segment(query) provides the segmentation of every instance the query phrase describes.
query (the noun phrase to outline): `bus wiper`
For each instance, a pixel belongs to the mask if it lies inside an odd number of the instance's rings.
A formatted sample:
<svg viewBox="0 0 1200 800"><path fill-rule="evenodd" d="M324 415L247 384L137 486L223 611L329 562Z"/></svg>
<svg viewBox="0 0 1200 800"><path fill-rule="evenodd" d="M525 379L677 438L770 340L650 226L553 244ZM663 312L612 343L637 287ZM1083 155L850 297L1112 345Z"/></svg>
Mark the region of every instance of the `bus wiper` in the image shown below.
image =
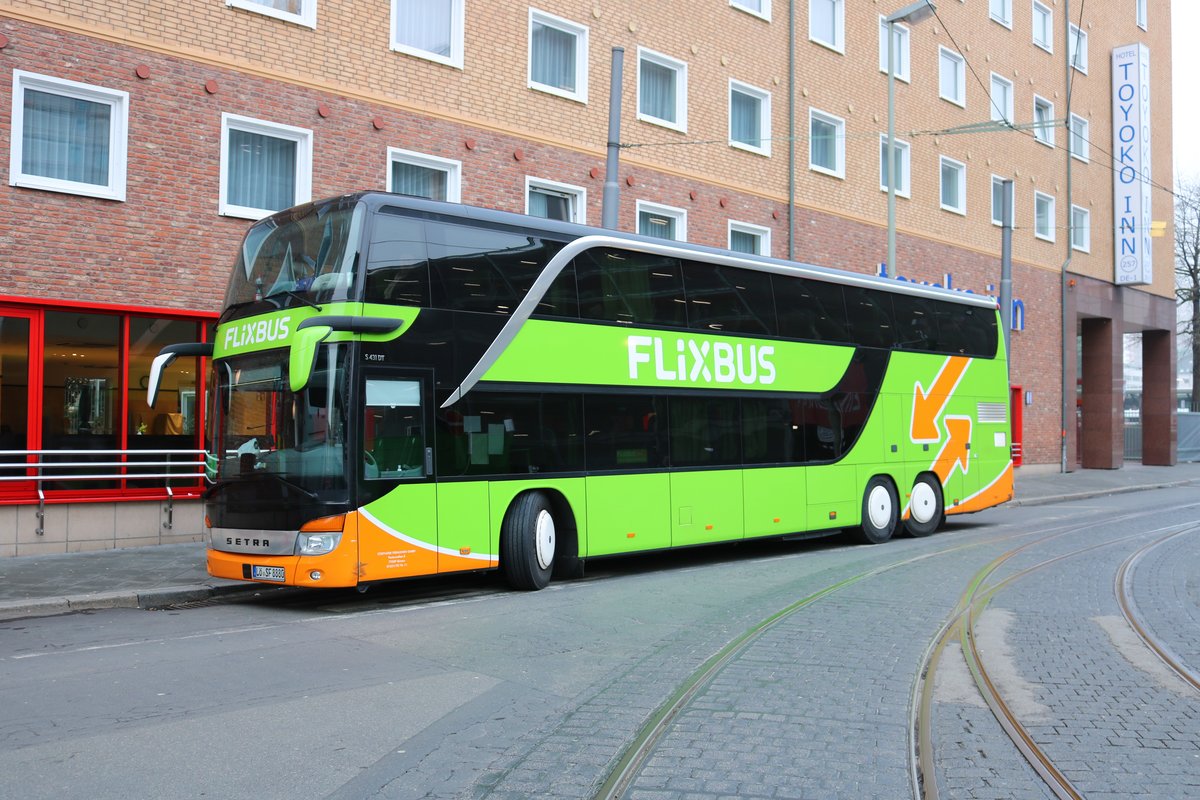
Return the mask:
<svg viewBox="0 0 1200 800"><path fill-rule="evenodd" d="M293 489L305 495L310 499L315 500L320 496L315 492L309 490L305 487L275 473L267 472L257 473L265 477L269 477L289 488Z"/></svg>
<svg viewBox="0 0 1200 800"><path fill-rule="evenodd" d="M266 300L271 301L271 299L280 295L287 295L314 309L319 312L323 311L322 306L302 295L292 290L282 290L266 297Z"/></svg>

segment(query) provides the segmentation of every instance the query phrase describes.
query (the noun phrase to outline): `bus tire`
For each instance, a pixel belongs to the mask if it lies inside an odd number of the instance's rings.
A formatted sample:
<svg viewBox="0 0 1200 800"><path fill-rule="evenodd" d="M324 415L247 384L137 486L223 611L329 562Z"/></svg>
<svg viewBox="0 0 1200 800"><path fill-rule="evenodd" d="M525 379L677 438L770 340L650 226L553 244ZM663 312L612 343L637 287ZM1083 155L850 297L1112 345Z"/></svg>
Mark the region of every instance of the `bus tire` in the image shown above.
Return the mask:
<svg viewBox="0 0 1200 800"><path fill-rule="evenodd" d="M864 544L880 544L890 539L895 531L899 521L899 505L897 492L891 480L883 476L874 476L868 483L864 491L861 522L857 532L857 538Z"/></svg>
<svg viewBox="0 0 1200 800"><path fill-rule="evenodd" d="M939 480L935 475L924 473L919 475L914 483L910 497L908 518L904 522L904 529L911 537L922 537L930 535L941 526L945 518L943 492Z"/></svg>
<svg viewBox="0 0 1200 800"><path fill-rule="evenodd" d="M500 566L506 580L513 588L524 590L540 590L548 584L554 569L558 536L556 523L550 502L542 492L532 491L518 496L509 508L502 525L500 541Z"/></svg>

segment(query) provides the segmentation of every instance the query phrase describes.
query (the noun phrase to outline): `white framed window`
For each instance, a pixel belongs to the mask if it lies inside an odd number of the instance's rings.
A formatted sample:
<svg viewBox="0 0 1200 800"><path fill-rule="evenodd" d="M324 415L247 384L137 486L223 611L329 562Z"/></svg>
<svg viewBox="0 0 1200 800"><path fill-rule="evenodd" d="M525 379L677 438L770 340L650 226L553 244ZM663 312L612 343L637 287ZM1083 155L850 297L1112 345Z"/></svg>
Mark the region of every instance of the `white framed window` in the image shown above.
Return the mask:
<svg viewBox="0 0 1200 800"><path fill-rule="evenodd" d="M687 67L686 63L640 47L638 51L638 119L685 132L687 127Z"/></svg>
<svg viewBox="0 0 1200 800"><path fill-rule="evenodd" d="M991 216L993 225L1003 226L1003 186L1005 178L993 174L991 186ZM1014 225L1016 220L1015 209L1015 188L1010 196L1009 211L1009 217Z"/></svg>
<svg viewBox="0 0 1200 800"><path fill-rule="evenodd" d="M811 41L828 47L840 53L844 52L845 44L844 9L844 0L810 0L809 7L809 37Z"/></svg>
<svg viewBox="0 0 1200 800"><path fill-rule="evenodd" d="M311 130L225 113L222 117L219 209L221 215L258 220L275 212L311 200L312 138Z"/></svg>
<svg viewBox="0 0 1200 800"><path fill-rule="evenodd" d="M1148 5L1147 0L1136 0L1136 7L1135 11L1136 19L1136 24L1143 30L1148 30Z"/></svg>
<svg viewBox="0 0 1200 800"><path fill-rule="evenodd" d="M810 108L810 169L844 179L845 167L845 121L841 118Z"/></svg>
<svg viewBox="0 0 1200 800"><path fill-rule="evenodd" d="M1055 230L1054 226L1055 212L1055 198L1050 195L1035 191L1034 196L1034 229L1035 237L1051 242L1055 241Z"/></svg>
<svg viewBox="0 0 1200 800"><path fill-rule="evenodd" d="M1012 25L1012 0L989 0L989 12L991 19L1011 29Z"/></svg>
<svg viewBox="0 0 1200 800"><path fill-rule="evenodd" d="M941 98L965 108L965 60L961 55L944 47L939 47L939 94Z"/></svg>
<svg viewBox="0 0 1200 800"><path fill-rule="evenodd" d="M964 215L966 214L966 164L947 157L943 156L940 159L940 207L945 210Z"/></svg>
<svg viewBox="0 0 1200 800"><path fill-rule="evenodd" d="M910 145L906 142L896 139L894 156L897 181L895 187L896 194L908 198L911 193L910 168ZM887 191L891 172L888 167L888 140L886 135L880 135L880 187L881 191Z"/></svg>
<svg viewBox="0 0 1200 800"><path fill-rule="evenodd" d="M1071 211L1071 249L1083 252L1090 252L1090 210L1072 204Z"/></svg>
<svg viewBox="0 0 1200 800"><path fill-rule="evenodd" d="M1053 13L1051 8L1036 0L1032 1L1032 40L1035 45L1049 52L1053 52Z"/></svg>
<svg viewBox="0 0 1200 800"><path fill-rule="evenodd" d="M1068 60L1072 67L1082 73L1087 74L1088 68L1088 34L1072 23L1069 28L1068 48Z"/></svg>
<svg viewBox="0 0 1200 800"><path fill-rule="evenodd" d="M582 187L526 176L526 214L539 217L583 224L586 222L586 190Z"/></svg>
<svg viewBox="0 0 1200 800"><path fill-rule="evenodd" d="M733 220L728 220L728 247L731 251L767 256L771 255L771 228Z"/></svg>
<svg viewBox="0 0 1200 800"><path fill-rule="evenodd" d="M893 45L895 62L895 75L897 79L910 82L910 37L909 30L905 25L897 24L893 27L894 39ZM889 60L887 34L888 26L883 15L879 15L879 67L881 72L886 74L889 70Z"/></svg>
<svg viewBox="0 0 1200 800"><path fill-rule="evenodd" d="M769 92L732 79L729 84L729 144L734 147L769 156L771 152L771 96Z"/></svg>
<svg viewBox="0 0 1200 800"><path fill-rule="evenodd" d="M767 21L771 21L771 0L729 0L729 5L734 8L744 11Z"/></svg>
<svg viewBox="0 0 1200 800"><path fill-rule="evenodd" d="M129 93L14 69L13 76L9 185L122 201L126 199L128 117Z"/></svg>
<svg viewBox="0 0 1200 800"><path fill-rule="evenodd" d="M1070 153L1072 157L1082 161L1087 162L1090 156L1089 121L1085 118L1071 113L1069 126L1070 130Z"/></svg>
<svg viewBox="0 0 1200 800"><path fill-rule="evenodd" d="M1033 131L1036 140L1053 148L1055 142L1054 127L1054 104L1047 99L1034 95L1033 120L1035 124Z"/></svg>
<svg viewBox="0 0 1200 800"><path fill-rule="evenodd" d="M388 160L387 191L395 193L441 201L461 202L461 161L437 157L397 148L388 148L387 154Z"/></svg>
<svg viewBox="0 0 1200 800"><path fill-rule="evenodd" d="M316 27L316 0L226 0L227 6L250 11L312 28Z"/></svg>
<svg viewBox="0 0 1200 800"><path fill-rule="evenodd" d="M530 7L529 12L529 87L538 90L581 102L587 103L588 69L588 28Z"/></svg>
<svg viewBox="0 0 1200 800"><path fill-rule="evenodd" d="M991 120L1012 124L1014 118L1013 95L1013 84L1014 83L992 72L990 93L991 109Z"/></svg>
<svg viewBox="0 0 1200 800"><path fill-rule="evenodd" d="M687 241L687 210L639 200L636 204L637 222L637 230L639 234L656 238L680 241Z"/></svg>
<svg viewBox="0 0 1200 800"><path fill-rule="evenodd" d="M464 0L391 0L391 49L461 69L463 65Z"/></svg>

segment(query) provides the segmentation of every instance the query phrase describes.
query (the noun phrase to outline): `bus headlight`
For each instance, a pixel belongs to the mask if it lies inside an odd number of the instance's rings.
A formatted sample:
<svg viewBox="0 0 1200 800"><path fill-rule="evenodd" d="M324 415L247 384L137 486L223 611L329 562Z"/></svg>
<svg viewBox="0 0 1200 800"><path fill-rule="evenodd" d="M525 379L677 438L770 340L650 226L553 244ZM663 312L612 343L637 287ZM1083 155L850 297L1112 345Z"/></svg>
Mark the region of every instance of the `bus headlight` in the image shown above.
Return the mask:
<svg viewBox="0 0 1200 800"><path fill-rule="evenodd" d="M339 545L341 533L310 533L300 532L299 537L299 554L311 556L329 554Z"/></svg>

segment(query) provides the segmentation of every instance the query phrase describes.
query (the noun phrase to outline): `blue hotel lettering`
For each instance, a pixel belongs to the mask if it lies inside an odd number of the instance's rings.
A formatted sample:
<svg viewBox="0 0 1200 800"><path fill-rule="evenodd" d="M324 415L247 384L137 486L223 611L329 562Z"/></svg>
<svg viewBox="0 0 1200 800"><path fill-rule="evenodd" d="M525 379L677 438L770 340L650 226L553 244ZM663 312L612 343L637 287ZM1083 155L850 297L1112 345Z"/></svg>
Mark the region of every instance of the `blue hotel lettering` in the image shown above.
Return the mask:
<svg viewBox="0 0 1200 800"><path fill-rule="evenodd" d="M972 289L954 288L952 273L944 273L944 284L913 280L902 275L889 275L886 262L878 265L877 276L885 278L891 278L903 282L910 282L921 285L947 289L968 294L976 294ZM1025 306L1023 300L1015 297L1012 302L1011 330L1022 332L1025 328ZM986 288L989 292L994 291L994 286L989 284ZM994 300L997 299L990 295L985 295Z"/></svg>

